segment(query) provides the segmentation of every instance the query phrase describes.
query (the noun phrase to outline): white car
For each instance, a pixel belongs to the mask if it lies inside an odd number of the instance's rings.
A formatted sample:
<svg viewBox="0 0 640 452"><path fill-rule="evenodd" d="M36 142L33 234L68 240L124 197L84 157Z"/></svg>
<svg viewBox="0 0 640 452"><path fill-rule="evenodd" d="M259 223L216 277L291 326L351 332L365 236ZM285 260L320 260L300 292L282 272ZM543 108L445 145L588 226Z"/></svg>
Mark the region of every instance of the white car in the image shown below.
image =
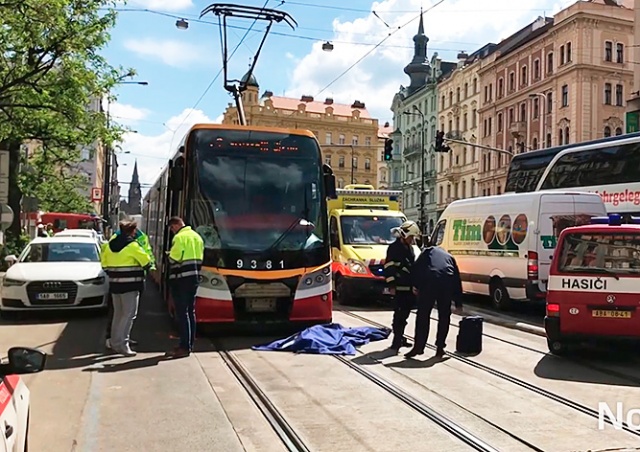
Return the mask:
<svg viewBox="0 0 640 452"><path fill-rule="evenodd" d="M6 260L11 264L3 278L0 305L0 315L9 311L25 311L71 309L103 309L107 306L108 278L101 266L99 245L95 239L79 237L46 237L33 239L19 256L7 256Z"/></svg>
<svg viewBox="0 0 640 452"><path fill-rule="evenodd" d="M15 347L8 350L8 363L0 363L0 424L5 432L0 442L0 452L27 452L28 448L30 393L26 385L19 376L19 374L30 374L39 372L43 370L46 362L46 354L38 350L20 347Z"/></svg>

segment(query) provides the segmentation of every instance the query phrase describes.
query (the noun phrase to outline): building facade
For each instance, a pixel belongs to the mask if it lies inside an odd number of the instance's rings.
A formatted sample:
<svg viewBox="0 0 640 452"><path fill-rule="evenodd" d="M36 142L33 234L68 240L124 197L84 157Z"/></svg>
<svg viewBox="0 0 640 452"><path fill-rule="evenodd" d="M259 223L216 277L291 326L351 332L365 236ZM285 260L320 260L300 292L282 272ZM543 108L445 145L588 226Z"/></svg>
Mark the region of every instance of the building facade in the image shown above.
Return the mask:
<svg viewBox="0 0 640 452"><path fill-rule="evenodd" d="M242 94L247 124L252 125L306 129L312 131L321 145L324 161L333 168L338 188L351 184L377 184L378 140L378 121L370 116L364 103L356 100L351 105L334 103L333 99L328 98L323 101L316 101L312 96L303 96L299 99L286 97L275 96L269 90L259 97L259 86L253 74L247 84L247 90ZM238 124L236 107L230 104L224 112L223 124Z"/></svg>
<svg viewBox="0 0 640 452"><path fill-rule="evenodd" d="M403 69L410 79L409 87L401 87L394 97L391 108L393 114L394 130L389 137L394 140L394 153L392 162L389 166L390 172L390 188L403 191L403 210L407 217L419 223L423 232L430 233L437 220L436 183L436 153L432 150L438 125L438 97L437 82L456 67L456 63L443 62L435 52L430 61L427 56L427 46L429 39L425 34L423 20L421 16L417 33L414 37L414 55L412 61Z"/></svg>
<svg viewBox="0 0 640 452"><path fill-rule="evenodd" d="M478 112L480 97L480 81L478 71L482 59L488 57L496 48L496 44L488 44L471 55L461 52L458 56L458 65L456 69L443 78L438 85L439 105L438 115L439 129L446 133L445 137L474 144L478 142ZM447 144L451 150L447 153L436 153L437 182L436 197L438 216L443 212L447 205L455 200L478 196L478 189L477 185L479 165L479 149L472 146L451 142Z"/></svg>
<svg viewBox="0 0 640 452"><path fill-rule="evenodd" d="M628 1L594 0L589 2L580 1L561 11L552 18L540 18L500 43L493 54L481 62L479 73L481 84L479 129L481 144L501 149L513 154L541 148L585 141L623 133L627 97L632 90L633 75L630 48L634 41L633 28L634 10L628 7ZM479 189L481 196L503 193L510 158L507 154L490 151L480 151Z"/></svg>

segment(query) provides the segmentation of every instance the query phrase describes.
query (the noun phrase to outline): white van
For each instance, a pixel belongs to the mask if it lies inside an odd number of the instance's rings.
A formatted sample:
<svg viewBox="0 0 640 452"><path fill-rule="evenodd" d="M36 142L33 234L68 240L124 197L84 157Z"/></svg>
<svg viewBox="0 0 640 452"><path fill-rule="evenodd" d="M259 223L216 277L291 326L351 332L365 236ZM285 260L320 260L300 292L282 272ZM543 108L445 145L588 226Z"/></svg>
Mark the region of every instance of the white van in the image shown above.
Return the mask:
<svg viewBox="0 0 640 452"><path fill-rule="evenodd" d="M525 301L544 301L551 260L559 233L567 227L589 223L593 216L606 216L606 208L599 195L591 193L580 193L564 191L553 191L498 195L454 201L443 212L428 243L443 247L456 258L461 273L464 293L489 295L494 305L500 309L507 309L512 300Z"/></svg>

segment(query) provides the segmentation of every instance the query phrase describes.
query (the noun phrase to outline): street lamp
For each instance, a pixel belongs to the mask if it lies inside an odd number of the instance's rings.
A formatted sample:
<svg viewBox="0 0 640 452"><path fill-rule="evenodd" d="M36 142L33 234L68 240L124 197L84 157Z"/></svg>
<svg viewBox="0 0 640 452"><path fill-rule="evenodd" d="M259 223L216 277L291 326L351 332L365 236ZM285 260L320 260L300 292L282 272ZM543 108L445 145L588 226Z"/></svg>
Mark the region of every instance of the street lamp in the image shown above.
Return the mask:
<svg viewBox="0 0 640 452"><path fill-rule="evenodd" d="M546 104L547 96L543 93L531 93L528 97L533 98L542 97L542 114L541 127L542 135L541 139L543 147L547 147L545 144L547 135L546 131L544 127L545 123L545 117L547 113L546 110Z"/></svg>
<svg viewBox="0 0 640 452"><path fill-rule="evenodd" d="M413 109L416 113L412 112L405 111L404 114L409 115L419 115L422 121L421 126L421 173L420 212L419 216L420 218L420 228L422 233L425 234L425 217L424 219L425 211L425 154L425 117L422 111L415 105L413 105Z"/></svg>
<svg viewBox="0 0 640 452"><path fill-rule="evenodd" d="M108 220L108 224L112 225L111 216L110 195L111 197L111 185L113 181L111 181L112 161L115 157L115 153L109 146L105 150L103 173L103 185L102 210L103 220ZM146 86L150 83L146 81L131 81L119 80L114 84L132 84ZM110 125L110 100L108 95L107 98L107 106L106 117L107 129Z"/></svg>

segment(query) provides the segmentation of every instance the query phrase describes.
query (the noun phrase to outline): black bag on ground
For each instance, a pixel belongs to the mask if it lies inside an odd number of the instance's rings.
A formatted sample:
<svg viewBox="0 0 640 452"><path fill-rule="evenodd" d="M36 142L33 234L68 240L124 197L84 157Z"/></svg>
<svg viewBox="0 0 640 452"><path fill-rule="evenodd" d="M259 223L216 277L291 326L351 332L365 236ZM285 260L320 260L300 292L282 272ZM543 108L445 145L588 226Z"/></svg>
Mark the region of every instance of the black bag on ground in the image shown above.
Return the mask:
<svg viewBox="0 0 640 452"><path fill-rule="evenodd" d="M467 354L479 354L482 350L483 320L482 316L467 316L460 320L459 325L459 330L457 338L456 347L457 352Z"/></svg>

